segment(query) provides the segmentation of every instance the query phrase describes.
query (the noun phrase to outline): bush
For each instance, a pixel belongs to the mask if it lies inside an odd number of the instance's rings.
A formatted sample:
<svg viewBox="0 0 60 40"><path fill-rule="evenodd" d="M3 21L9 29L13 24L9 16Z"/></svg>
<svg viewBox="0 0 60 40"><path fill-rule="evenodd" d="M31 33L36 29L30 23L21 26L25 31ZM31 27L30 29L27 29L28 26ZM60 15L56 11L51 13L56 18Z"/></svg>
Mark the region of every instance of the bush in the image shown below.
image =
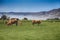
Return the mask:
<svg viewBox="0 0 60 40"><path fill-rule="evenodd" d="M6 20L7 18L7 16L6 15L2 15L1 18L2 20Z"/></svg>
<svg viewBox="0 0 60 40"><path fill-rule="evenodd" d="M25 20L29 20L26 18L22 19Z"/></svg>

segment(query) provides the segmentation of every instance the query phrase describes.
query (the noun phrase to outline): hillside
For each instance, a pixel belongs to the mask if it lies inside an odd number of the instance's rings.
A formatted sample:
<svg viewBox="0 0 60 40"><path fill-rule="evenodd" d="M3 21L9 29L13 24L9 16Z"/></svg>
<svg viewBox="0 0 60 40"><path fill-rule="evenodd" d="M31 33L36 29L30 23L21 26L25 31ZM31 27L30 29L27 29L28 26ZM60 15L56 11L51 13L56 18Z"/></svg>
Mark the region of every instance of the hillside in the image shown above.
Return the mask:
<svg viewBox="0 0 60 40"><path fill-rule="evenodd" d="M56 9L53 9L49 11L36 12L0 12L0 15L4 15L2 14L9 15L20 15L27 16L32 15L34 18L34 16L42 18L46 17L44 18L60 18L60 8Z"/></svg>

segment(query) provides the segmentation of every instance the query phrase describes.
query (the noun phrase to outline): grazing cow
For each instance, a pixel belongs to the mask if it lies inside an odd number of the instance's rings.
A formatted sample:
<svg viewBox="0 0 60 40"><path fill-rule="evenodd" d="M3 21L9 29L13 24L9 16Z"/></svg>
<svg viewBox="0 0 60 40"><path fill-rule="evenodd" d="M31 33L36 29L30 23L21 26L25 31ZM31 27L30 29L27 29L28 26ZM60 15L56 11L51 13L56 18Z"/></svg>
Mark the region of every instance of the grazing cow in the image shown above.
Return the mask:
<svg viewBox="0 0 60 40"><path fill-rule="evenodd" d="M32 20L32 25L37 24L39 25L41 22L40 20Z"/></svg>
<svg viewBox="0 0 60 40"><path fill-rule="evenodd" d="M7 21L6 22L7 26L8 25L16 24L17 27L18 23L18 19L17 18L13 18L11 19L10 19Z"/></svg>

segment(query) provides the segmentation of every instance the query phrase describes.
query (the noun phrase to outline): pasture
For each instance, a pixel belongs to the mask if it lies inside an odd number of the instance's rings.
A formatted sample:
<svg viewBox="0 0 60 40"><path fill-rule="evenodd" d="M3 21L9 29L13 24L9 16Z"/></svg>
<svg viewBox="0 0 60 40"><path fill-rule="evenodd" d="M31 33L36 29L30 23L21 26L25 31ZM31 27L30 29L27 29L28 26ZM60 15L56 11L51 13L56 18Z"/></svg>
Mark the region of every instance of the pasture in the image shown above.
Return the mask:
<svg viewBox="0 0 60 40"><path fill-rule="evenodd" d="M39 26L36 24L33 26L31 22L32 21L24 21L23 20L22 25L20 25L16 26L15 24L10 26L8 26L2 23L4 22L1 20L0 21L0 40L60 40L60 22L42 22Z"/></svg>

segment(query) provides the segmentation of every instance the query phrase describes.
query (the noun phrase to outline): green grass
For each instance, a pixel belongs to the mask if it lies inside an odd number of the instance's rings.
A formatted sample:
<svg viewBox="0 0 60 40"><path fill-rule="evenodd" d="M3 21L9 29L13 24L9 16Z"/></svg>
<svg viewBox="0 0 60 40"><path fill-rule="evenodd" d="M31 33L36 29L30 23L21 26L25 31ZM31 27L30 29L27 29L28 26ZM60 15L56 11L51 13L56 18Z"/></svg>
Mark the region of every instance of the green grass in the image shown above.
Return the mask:
<svg viewBox="0 0 60 40"><path fill-rule="evenodd" d="M0 40L60 40L60 22L52 22L54 23L48 22L42 22L39 26L36 24L33 26L31 22L32 21L27 21L29 22L25 21L21 22L24 24L17 26L15 24L10 26L8 26L4 24L3 23L0 19Z"/></svg>

